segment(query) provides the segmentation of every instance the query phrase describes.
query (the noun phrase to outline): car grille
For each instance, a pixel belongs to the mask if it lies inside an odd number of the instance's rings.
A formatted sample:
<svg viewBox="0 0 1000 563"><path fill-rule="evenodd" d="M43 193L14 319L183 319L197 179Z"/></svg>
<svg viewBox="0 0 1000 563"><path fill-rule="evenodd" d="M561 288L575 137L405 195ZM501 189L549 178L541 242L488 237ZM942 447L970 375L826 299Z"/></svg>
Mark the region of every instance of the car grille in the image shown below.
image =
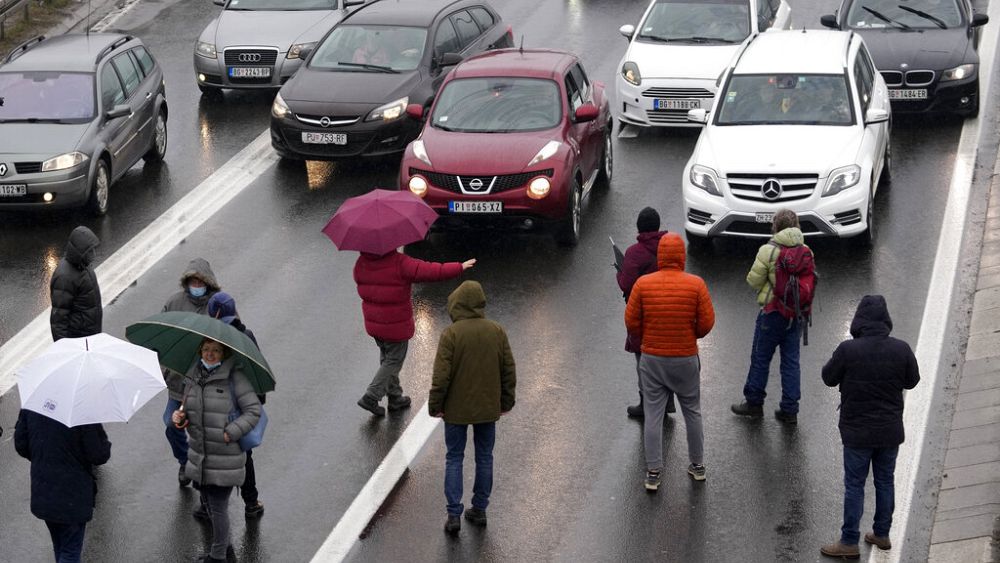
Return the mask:
<svg viewBox="0 0 1000 563"><path fill-rule="evenodd" d="M657 87L653 87L647 89L642 92L642 96L650 98L683 99L697 98L706 99L710 99L715 96L711 91L701 88L679 88Z"/></svg>
<svg viewBox="0 0 1000 563"><path fill-rule="evenodd" d="M646 114L649 121L653 123L689 123L687 116L688 114L688 110L646 110Z"/></svg>
<svg viewBox="0 0 1000 563"><path fill-rule="evenodd" d="M19 174L26 174L37 173L41 171L42 167L42 162L16 162L15 165L16 172Z"/></svg>
<svg viewBox="0 0 1000 563"><path fill-rule="evenodd" d="M912 70L905 73L905 82L907 86L911 86L920 87L929 85L934 81L935 77L934 71L926 70Z"/></svg>
<svg viewBox="0 0 1000 563"><path fill-rule="evenodd" d="M729 224L724 232L732 234L763 235L771 235L772 223L758 223L754 221L736 220ZM800 229L802 233L806 235L813 234L820 234L824 232L810 218L800 218Z"/></svg>
<svg viewBox="0 0 1000 563"><path fill-rule="evenodd" d="M327 127L345 126L356 123L361 118L358 116L329 116L302 114L295 114L295 118L299 121L310 125L322 127L321 120L326 116L330 121Z"/></svg>
<svg viewBox="0 0 1000 563"><path fill-rule="evenodd" d="M277 59L277 49L227 49L224 53L224 57L226 66L274 66ZM260 61L240 61L241 55L256 57L260 57Z"/></svg>
<svg viewBox="0 0 1000 563"><path fill-rule="evenodd" d="M419 174L425 178L434 186L456 193L471 195L495 193L507 191L525 186L533 178L540 176L552 177L554 173L553 169L505 175L453 175L427 171L411 168L409 172L411 176ZM480 180L483 185L483 190L472 190L469 186L474 179ZM463 185L466 191L461 190Z"/></svg>
<svg viewBox="0 0 1000 563"><path fill-rule="evenodd" d="M751 201L762 202L787 202L805 199L812 195L818 182L818 174L769 174L747 173L732 173L727 176L727 182L733 195L738 198ZM780 194L776 197L771 198L765 197L763 193L764 185L769 180L777 180L781 186Z"/></svg>
<svg viewBox="0 0 1000 563"><path fill-rule="evenodd" d="M899 71L879 71L888 87L900 87L903 83L903 73Z"/></svg>

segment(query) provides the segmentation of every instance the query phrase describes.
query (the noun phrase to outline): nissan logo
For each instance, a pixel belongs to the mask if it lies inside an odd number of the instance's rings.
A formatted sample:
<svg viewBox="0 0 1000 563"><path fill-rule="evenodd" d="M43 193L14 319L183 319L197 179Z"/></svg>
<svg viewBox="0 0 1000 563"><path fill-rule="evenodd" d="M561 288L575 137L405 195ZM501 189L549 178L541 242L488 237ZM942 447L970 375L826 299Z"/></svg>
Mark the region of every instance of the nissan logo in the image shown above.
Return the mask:
<svg viewBox="0 0 1000 563"><path fill-rule="evenodd" d="M469 189L475 191L479 191L483 189L484 185L483 181L479 178L473 178L469 183Z"/></svg>
<svg viewBox="0 0 1000 563"><path fill-rule="evenodd" d="M770 178L765 180L761 187L762 196L767 200L772 201L777 200L781 195L783 189L781 183L776 179Z"/></svg>
<svg viewBox="0 0 1000 563"><path fill-rule="evenodd" d="M329 127L331 123L331 119L326 116L324 116L320 118L319 123L323 128Z"/></svg>
<svg viewBox="0 0 1000 563"><path fill-rule="evenodd" d="M0 177L5 176L7 172L8 167L7 167L6 163L0 163Z"/></svg>
<svg viewBox="0 0 1000 563"><path fill-rule="evenodd" d="M262 60L262 55L258 53L242 53L238 55L238 61L242 63L258 63Z"/></svg>

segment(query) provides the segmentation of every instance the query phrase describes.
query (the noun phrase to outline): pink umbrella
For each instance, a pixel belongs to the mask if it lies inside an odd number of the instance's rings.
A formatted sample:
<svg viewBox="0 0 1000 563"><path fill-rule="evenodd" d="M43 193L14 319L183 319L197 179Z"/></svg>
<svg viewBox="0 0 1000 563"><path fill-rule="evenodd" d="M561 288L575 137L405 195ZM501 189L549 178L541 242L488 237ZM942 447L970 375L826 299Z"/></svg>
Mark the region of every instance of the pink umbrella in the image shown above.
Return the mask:
<svg viewBox="0 0 1000 563"><path fill-rule="evenodd" d="M380 255L388 253L403 245L422 240L438 216L436 212L418 197L407 191L376 189L369 193L346 200L335 213L329 222L322 230L340 250L353 250Z"/></svg>

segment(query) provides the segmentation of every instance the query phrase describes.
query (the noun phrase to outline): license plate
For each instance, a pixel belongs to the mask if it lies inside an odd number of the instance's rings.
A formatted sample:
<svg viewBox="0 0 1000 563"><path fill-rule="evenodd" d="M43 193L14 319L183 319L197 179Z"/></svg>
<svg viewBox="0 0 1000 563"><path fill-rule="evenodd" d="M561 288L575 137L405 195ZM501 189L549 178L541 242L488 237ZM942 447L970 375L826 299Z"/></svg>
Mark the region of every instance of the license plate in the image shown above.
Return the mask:
<svg viewBox="0 0 1000 563"><path fill-rule="evenodd" d="M12 197L25 196L27 192L27 184L5 184L0 186L0 197Z"/></svg>
<svg viewBox="0 0 1000 563"><path fill-rule="evenodd" d="M347 134L339 133L322 133L302 132L302 142L309 144L326 144L347 145Z"/></svg>
<svg viewBox="0 0 1000 563"><path fill-rule="evenodd" d="M449 211L453 213L494 213L492 214L502 213L503 209L502 201L449 201Z"/></svg>
<svg viewBox="0 0 1000 563"><path fill-rule="evenodd" d="M773 223L774 212L760 212L755 214L755 221L758 223Z"/></svg>
<svg viewBox="0 0 1000 563"><path fill-rule="evenodd" d="M928 98L927 89L889 89L888 92L890 100L896 99L897 100L922 100Z"/></svg>
<svg viewBox="0 0 1000 563"><path fill-rule="evenodd" d="M272 69L269 67L229 67L229 77L234 78L270 78Z"/></svg>
<svg viewBox="0 0 1000 563"><path fill-rule="evenodd" d="M658 110L662 109L679 110L699 109L702 107L701 100L697 99L654 99L654 109Z"/></svg>

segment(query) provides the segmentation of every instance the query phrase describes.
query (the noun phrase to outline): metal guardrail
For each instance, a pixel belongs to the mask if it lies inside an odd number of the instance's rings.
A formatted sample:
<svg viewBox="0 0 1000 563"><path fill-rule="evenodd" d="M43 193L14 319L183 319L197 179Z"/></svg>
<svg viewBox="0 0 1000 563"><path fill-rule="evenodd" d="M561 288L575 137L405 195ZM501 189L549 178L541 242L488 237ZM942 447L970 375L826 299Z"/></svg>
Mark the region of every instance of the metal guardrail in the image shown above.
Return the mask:
<svg viewBox="0 0 1000 563"><path fill-rule="evenodd" d="M29 6L32 0L0 0L0 40L5 39L5 30L9 19L16 17L19 12L25 21L30 19L29 10Z"/></svg>

